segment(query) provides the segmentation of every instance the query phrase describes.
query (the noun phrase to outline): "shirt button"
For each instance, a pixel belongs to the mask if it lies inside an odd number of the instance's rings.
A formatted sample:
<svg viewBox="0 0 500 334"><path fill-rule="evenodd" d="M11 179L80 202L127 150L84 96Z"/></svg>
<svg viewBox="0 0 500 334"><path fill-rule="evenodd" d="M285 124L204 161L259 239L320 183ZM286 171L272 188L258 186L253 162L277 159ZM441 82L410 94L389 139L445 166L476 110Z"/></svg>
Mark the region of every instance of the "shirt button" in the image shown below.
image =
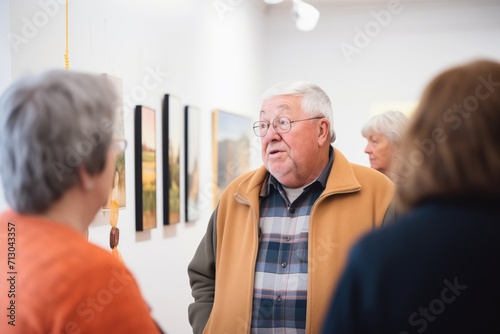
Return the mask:
<svg viewBox="0 0 500 334"><path fill-rule="evenodd" d="M281 302L282 301L282 297L281 296L277 296L276 300L278 301L276 302Z"/></svg>
<svg viewBox="0 0 500 334"><path fill-rule="evenodd" d="M284 269L287 265L287 264L284 260L281 264L281 265Z"/></svg>
<svg viewBox="0 0 500 334"><path fill-rule="evenodd" d="M288 235L283 238L287 241L290 241L291 240L291 236Z"/></svg>
<svg viewBox="0 0 500 334"><path fill-rule="evenodd" d="M295 208L289 208L289 212L293 214L294 212L295 214Z"/></svg>

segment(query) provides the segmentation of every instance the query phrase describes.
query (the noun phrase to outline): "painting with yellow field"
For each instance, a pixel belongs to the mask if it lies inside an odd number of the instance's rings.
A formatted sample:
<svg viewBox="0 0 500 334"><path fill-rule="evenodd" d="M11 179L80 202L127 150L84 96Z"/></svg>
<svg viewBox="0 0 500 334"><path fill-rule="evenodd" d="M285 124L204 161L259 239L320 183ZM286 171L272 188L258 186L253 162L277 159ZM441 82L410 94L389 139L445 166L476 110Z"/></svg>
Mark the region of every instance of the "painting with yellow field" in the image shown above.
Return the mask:
<svg viewBox="0 0 500 334"><path fill-rule="evenodd" d="M171 94L165 94L162 106L162 143L163 155L162 159L163 175L163 205L164 219L163 224L167 225L180 222L181 218L180 211L181 197L180 192L180 166L182 118L183 108L180 98Z"/></svg>
<svg viewBox="0 0 500 334"><path fill-rule="evenodd" d="M136 209L136 230L139 231L156 227L157 223L156 212L156 140L155 111L150 108L142 106L136 106L134 118L135 124L134 145L135 157L134 161L135 167L135 181L136 195L135 199Z"/></svg>

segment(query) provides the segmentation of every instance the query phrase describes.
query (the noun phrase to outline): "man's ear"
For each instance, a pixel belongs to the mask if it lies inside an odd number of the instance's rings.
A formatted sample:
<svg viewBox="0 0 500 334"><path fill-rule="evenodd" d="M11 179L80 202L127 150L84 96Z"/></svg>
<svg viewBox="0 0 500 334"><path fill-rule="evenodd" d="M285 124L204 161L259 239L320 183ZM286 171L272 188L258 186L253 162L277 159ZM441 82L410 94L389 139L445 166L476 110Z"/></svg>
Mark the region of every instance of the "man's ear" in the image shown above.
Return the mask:
<svg viewBox="0 0 500 334"><path fill-rule="evenodd" d="M328 120L329 119L323 118L321 119L320 120L320 124L318 136L318 142L321 146L326 143L325 142L329 143L330 141L330 124Z"/></svg>
<svg viewBox="0 0 500 334"><path fill-rule="evenodd" d="M78 171L79 181L81 186L85 191L89 191L93 189L94 187L94 183L93 179L89 173L88 173L83 165L78 166Z"/></svg>

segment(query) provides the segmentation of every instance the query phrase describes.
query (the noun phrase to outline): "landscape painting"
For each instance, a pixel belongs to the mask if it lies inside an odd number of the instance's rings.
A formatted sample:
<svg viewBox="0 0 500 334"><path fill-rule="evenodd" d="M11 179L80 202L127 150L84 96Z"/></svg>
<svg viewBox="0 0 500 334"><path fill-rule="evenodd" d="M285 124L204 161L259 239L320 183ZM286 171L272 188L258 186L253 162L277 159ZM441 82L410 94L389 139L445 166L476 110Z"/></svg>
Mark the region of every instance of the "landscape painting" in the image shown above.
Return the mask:
<svg viewBox="0 0 500 334"><path fill-rule="evenodd" d="M135 121L135 177L136 199L136 230L139 231L156 227L157 223L156 214L156 140L155 111L150 108L142 106L136 106L134 115Z"/></svg>
<svg viewBox="0 0 500 334"><path fill-rule="evenodd" d="M164 97L162 111L162 138L163 160L163 200L164 220L163 224L167 225L180 222L181 190L180 172L181 168L180 164L181 158L181 136L183 109L181 102L179 98L167 93Z"/></svg>
<svg viewBox="0 0 500 334"><path fill-rule="evenodd" d="M125 165L125 151L116 156L115 171L115 176L113 180L112 190L106 203L103 207L104 210L109 210L111 201L112 199L118 203L119 208L126 208ZM114 137L121 139L125 138L124 131L124 120L123 97L123 85L121 79L108 74L103 74L113 85L115 87L119 100L115 112L115 122Z"/></svg>
<svg viewBox="0 0 500 334"><path fill-rule="evenodd" d="M185 118L184 116L185 124L184 130L185 135L185 139L184 143L185 147L185 198L185 216L186 222L194 221L199 218L199 180L200 172L199 168L200 150L200 117L199 110L192 106L185 106Z"/></svg>
<svg viewBox="0 0 500 334"><path fill-rule="evenodd" d="M228 184L238 176L250 170L250 145L253 134L251 119L240 115L219 110L215 110L213 114L213 168L214 174L213 178L214 182L214 208L219 199L221 193Z"/></svg>

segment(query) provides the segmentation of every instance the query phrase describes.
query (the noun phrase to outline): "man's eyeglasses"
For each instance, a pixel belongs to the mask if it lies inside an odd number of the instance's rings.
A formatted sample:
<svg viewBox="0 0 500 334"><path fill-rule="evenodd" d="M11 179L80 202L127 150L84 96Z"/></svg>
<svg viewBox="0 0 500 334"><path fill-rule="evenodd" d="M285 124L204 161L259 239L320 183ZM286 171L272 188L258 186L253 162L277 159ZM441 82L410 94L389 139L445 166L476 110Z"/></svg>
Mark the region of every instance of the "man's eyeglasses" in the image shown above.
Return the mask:
<svg viewBox="0 0 500 334"><path fill-rule="evenodd" d="M262 121L256 121L253 125L253 129L256 136L260 137L264 137L267 133L270 126L272 125L274 130L276 134L282 134L286 133L290 131L293 123L304 121L325 118L319 115L319 117L315 117L303 119L292 121L287 117L279 117L274 119L271 123Z"/></svg>
<svg viewBox="0 0 500 334"><path fill-rule="evenodd" d="M118 153L123 153L125 150L127 146L127 141L124 139L113 139L112 148Z"/></svg>

